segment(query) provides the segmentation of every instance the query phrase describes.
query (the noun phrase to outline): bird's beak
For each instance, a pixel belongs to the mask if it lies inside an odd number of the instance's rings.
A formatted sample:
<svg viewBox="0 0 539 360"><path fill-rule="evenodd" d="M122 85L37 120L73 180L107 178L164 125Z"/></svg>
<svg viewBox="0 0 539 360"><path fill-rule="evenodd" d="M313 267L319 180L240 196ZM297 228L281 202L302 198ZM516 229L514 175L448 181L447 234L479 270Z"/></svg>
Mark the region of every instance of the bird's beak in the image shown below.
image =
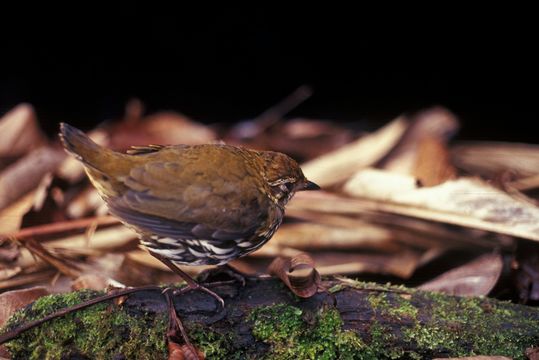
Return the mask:
<svg viewBox="0 0 539 360"><path fill-rule="evenodd" d="M301 190L318 190L322 189L315 183L307 180L305 183L304 188Z"/></svg>

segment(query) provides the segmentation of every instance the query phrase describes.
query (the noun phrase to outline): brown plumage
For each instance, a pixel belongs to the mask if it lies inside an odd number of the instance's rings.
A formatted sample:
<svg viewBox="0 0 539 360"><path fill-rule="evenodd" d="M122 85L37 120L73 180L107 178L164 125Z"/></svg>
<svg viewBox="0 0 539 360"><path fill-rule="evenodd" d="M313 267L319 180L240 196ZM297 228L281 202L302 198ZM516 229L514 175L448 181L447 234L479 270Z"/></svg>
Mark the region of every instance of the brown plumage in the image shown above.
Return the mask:
<svg viewBox="0 0 539 360"><path fill-rule="evenodd" d="M207 264L222 264L256 250L269 240L282 221L285 206L296 191L318 189L316 185L305 178L297 162L285 155L277 152L251 150L239 147L218 144L133 147L127 154L118 153L95 144L81 131L67 124L61 124L60 136L66 150L82 162L90 179L108 205L110 212L140 235L141 242L154 256L171 261L176 264L198 265Z"/></svg>

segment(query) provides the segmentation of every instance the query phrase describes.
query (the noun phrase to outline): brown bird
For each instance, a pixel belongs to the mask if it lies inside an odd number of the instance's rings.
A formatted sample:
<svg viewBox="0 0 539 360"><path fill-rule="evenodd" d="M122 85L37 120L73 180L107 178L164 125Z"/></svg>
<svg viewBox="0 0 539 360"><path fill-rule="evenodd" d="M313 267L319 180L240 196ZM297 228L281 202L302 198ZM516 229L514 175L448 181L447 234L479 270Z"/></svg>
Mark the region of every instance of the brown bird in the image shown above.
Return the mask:
<svg viewBox="0 0 539 360"><path fill-rule="evenodd" d="M240 147L219 144L162 146L162 145L137 146L123 154L97 145L81 131L62 122L60 136L66 150L82 162L89 178L108 206L110 212L139 234L140 240L150 253L187 281L190 289L201 289L215 297L223 304L222 299L210 290L201 286L175 265L220 265L255 251L269 240L282 222L286 205L296 191L320 189L317 185L305 178L297 162L286 155L278 152L252 150Z"/></svg>

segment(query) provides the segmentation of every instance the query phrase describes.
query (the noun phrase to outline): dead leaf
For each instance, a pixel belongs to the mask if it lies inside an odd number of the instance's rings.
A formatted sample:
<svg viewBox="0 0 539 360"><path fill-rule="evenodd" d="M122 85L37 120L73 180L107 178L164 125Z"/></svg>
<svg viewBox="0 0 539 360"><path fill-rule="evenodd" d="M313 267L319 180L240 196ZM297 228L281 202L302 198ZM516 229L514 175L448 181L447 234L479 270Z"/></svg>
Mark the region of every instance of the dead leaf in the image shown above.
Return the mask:
<svg viewBox="0 0 539 360"><path fill-rule="evenodd" d="M0 240L0 263L11 263L15 261L18 257L20 254L19 248L17 247L15 243L11 241L5 240L4 241Z"/></svg>
<svg viewBox="0 0 539 360"><path fill-rule="evenodd" d="M302 165L303 171L307 178L323 187L334 185L345 181L357 171L372 165L376 163L390 151L398 142L408 127L408 123L405 118L399 117L374 133L362 137L357 140L329 153L312 160Z"/></svg>
<svg viewBox="0 0 539 360"><path fill-rule="evenodd" d="M457 176L456 170L451 164L448 150L443 142L436 138L432 137L427 137L419 142L415 166L412 174L419 180L422 186L426 186L428 187L438 185L450 179L455 179Z"/></svg>
<svg viewBox="0 0 539 360"><path fill-rule="evenodd" d="M96 214L105 204L95 188L88 186L75 197L69 204L66 209L66 213L70 218L75 219L90 215L91 214Z"/></svg>
<svg viewBox="0 0 539 360"><path fill-rule="evenodd" d="M0 157L19 157L46 144L47 140L40 128L37 121L37 117L33 108L31 105L23 103L17 106L5 114L0 120Z"/></svg>
<svg viewBox="0 0 539 360"><path fill-rule="evenodd" d="M9 318L9 317L15 313L15 311L23 307L41 297L50 294L44 287L33 287L31 288L10 291L0 294L0 328L2 327Z"/></svg>
<svg viewBox="0 0 539 360"><path fill-rule="evenodd" d="M532 176L523 178L510 182L509 185L515 189L520 191L524 191L539 188L539 175L534 175Z"/></svg>
<svg viewBox="0 0 539 360"><path fill-rule="evenodd" d="M183 115L173 112L160 112L146 117L138 121L126 121L115 123L108 129L109 139L109 145L113 150L124 151L135 145L144 146L152 144L174 145L177 144L188 144L188 145L209 143L213 141L217 138L216 134L208 127L192 120Z"/></svg>
<svg viewBox="0 0 539 360"><path fill-rule="evenodd" d="M25 228L44 224L53 223L66 220L65 213L63 207L63 193L59 186L57 179L54 179L51 173L47 173L38 185L34 193L34 200L32 208L26 213L24 215L21 222L21 227Z"/></svg>
<svg viewBox="0 0 539 360"><path fill-rule="evenodd" d="M449 181L435 187L421 188L411 186L415 179L411 177L407 180L402 176L396 180L395 174L385 171L368 169L359 172L345 184L344 191L350 195L373 201L369 204L373 210L420 218L428 220L442 222L539 241L539 208L535 206L518 201L502 191L478 179L472 178L461 178Z"/></svg>
<svg viewBox="0 0 539 360"><path fill-rule="evenodd" d="M23 196L6 207L0 210L0 234L6 234L13 233L19 230L21 225L24 214L28 212L31 208L33 206L35 194L36 191L34 190Z"/></svg>
<svg viewBox="0 0 539 360"><path fill-rule="evenodd" d="M280 278L293 293L300 297L307 298L313 296L319 289L321 279L319 274L314 266L314 262L310 256L304 253L303 253L291 258L284 258L278 257L271 263L268 269L269 273Z"/></svg>
<svg viewBox="0 0 539 360"><path fill-rule="evenodd" d="M529 360L539 360L539 347L530 347L525 350L525 354Z"/></svg>
<svg viewBox="0 0 539 360"><path fill-rule="evenodd" d="M56 149L46 147L33 151L20 160L6 168L0 174L0 209L4 208L38 186L45 174L54 171L64 159L66 155L63 151Z"/></svg>
<svg viewBox="0 0 539 360"><path fill-rule="evenodd" d="M98 274L93 273L91 274L83 274L73 281L71 286L73 290L89 289L98 291L103 290L110 286L114 285L116 287L117 283L112 281L108 277Z"/></svg>
<svg viewBox="0 0 539 360"><path fill-rule="evenodd" d="M499 142L461 142L451 148L451 153L454 164L459 168L464 170L472 174L477 174L489 178L493 178L497 175L504 172L509 171L516 173L519 177L530 177L539 174L539 145L530 144Z"/></svg>
<svg viewBox="0 0 539 360"><path fill-rule="evenodd" d="M180 344L170 341L168 343L168 352L169 350L168 360L204 360L205 358L204 353L195 348L196 354L191 347L185 344L180 345Z"/></svg>
<svg viewBox="0 0 539 360"><path fill-rule="evenodd" d="M406 279L410 278L416 269L421 258L421 254L415 251L408 250L393 254L374 254L355 252L328 252L312 253L312 257L317 265L316 269L320 275L353 274L357 274L366 273L370 274L391 275Z"/></svg>
<svg viewBox="0 0 539 360"><path fill-rule="evenodd" d="M419 289L423 290L440 292L452 295L463 296L487 296L496 284L500 276L503 269L503 262L502 257L498 254L486 254L466 264L448 271L432 280L419 286Z"/></svg>
<svg viewBox="0 0 539 360"><path fill-rule="evenodd" d="M81 271L78 265L73 262L71 262L66 259L52 253L48 250L40 243L33 239L27 239L20 243L27 249L34 255L35 255L54 267L63 274L67 276L72 278L76 278L81 275Z"/></svg>
<svg viewBox="0 0 539 360"><path fill-rule="evenodd" d="M12 278L13 277L18 274L22 271L22 268L18 266L13 267L1 268L0 269L0 281L1 281Z"/></svg>
<svg viewBox="0 0 539 360"><path fill-rule="evenodd" d="M270 241L270 245L302 249L318 250L325 249L366 249L384 251L396 251L401 248L394 240L391 232L379 227L357 221L354 227L340 227L311 222L287 224L282 225Z"/></svg>
<svg viewBox="0 0 539 360"><path fill-rule="evenodd" d="M6 280L0 281L0 290L4 290L11 289L19 287L28 286L33 286L46 283L50 283L51 278L58 272L54 271L43 271L39 273L27 274L20 274L15 277Z"/></svg>
<svg viewBox="0 0 539 360"><path fill-rule="evenodd" d="M418 112L411 120L409 127L396 146L391 151L376 167L402 174L412 174L418 160L418 153L420 144L427 138L434 139L441 144L445 144L459 129L459 123L455 115L446 109L441 107L436 107Z"/></svg>

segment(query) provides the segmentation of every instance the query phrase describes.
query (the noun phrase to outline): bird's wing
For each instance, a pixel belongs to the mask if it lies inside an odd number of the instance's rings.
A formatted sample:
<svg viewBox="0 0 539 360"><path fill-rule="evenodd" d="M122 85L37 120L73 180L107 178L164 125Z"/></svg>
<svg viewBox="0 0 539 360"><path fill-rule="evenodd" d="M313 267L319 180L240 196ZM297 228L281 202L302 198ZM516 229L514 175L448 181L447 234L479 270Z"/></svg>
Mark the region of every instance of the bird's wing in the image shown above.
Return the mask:
<svg viewBox="0 0 539 360"><path fill-rule="evenodd" d="M183 163L152 161L132 168L128 177L123 181L127 189L119 196L108 201L110 211L125 222L156 235L181 239L204 239L220 241L248 239L267 221L268 213L264 198L259 196L256 188L245 183L244 177L236 176L228 171L220 173L219 167L205 166L202 173L199 163Z"/></svg>
<svg viewBox="0 0 539 360"><path fill-rule="evenodd" d="M144 199L144 195L137 195L133 192L129 192L122 197L114 199L108 202L109 212L124 222L134 226L144 232L162 237L166 237L181 240L200 239L222 241L234 240L237 242L250 237L256 230L257 226L240 231L236 231L216 229L204 224L189 222L181 222L162 217L139 212L131 206L137 202L141 205L149 199Z"/></svg>

